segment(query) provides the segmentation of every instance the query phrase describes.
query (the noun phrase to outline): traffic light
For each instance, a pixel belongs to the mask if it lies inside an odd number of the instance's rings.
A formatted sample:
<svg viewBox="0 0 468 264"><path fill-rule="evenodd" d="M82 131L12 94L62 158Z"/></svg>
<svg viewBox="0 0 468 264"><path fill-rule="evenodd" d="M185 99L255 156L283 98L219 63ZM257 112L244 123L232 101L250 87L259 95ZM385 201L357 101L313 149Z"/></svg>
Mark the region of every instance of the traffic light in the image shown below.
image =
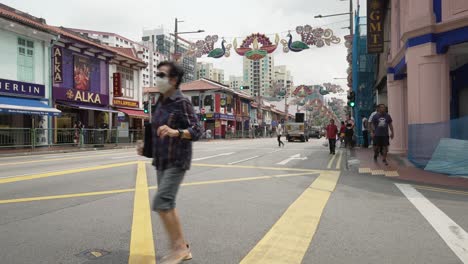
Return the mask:
<svg viewBox="0 0 468 264"><path fill-rule="evenodd" d="M244 90L249 89L249 86L240 86L239 88L240 90Z"/></svg>
<svg viewBox="0 0 468 264"><path fill-rule="evenodd" d="M348 97L348 106L352 107L353 108L354 108L356 104L355 99L355 92L353 91L351 91L348 96L347 99Z"/></svg>
<svg viewBox="0 0 468 264"><path fill-rule="evenodd" d="M146 101L144 102L143 103L144 109L144 113L147 114L149 113L149 109L148 105L149 107L149 103L150 102Z"/></svg>
<svg viewBox="0 0 468 264"><path fill-rule="evenodd" d="M206 114L202 114L201 120L203 121L207 121L207 119Z"/></svg>

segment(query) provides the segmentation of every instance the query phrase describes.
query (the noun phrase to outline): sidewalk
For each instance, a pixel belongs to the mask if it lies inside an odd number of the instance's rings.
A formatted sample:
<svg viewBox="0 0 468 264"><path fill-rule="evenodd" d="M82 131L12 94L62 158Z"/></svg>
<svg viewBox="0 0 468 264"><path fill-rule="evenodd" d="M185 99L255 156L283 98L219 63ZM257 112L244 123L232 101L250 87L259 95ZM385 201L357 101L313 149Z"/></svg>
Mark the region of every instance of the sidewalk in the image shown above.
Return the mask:
<svg viewBox="0 0 468 264"><path fill-rule="evenodd" d="M389 154L388 158L387 158L389 165L387 166L383 164L381 157L379 157L378 161L374 163L373 156L373 151L370 147L369 149L356 148L350 151L348 161L350 168L356 169L361 174L369 174L377 176L391 177L392 179L430 185L468 190L468 178L452 177L442 174L433 173L414 167L406 158L406 156L395 155Z"/></svg>

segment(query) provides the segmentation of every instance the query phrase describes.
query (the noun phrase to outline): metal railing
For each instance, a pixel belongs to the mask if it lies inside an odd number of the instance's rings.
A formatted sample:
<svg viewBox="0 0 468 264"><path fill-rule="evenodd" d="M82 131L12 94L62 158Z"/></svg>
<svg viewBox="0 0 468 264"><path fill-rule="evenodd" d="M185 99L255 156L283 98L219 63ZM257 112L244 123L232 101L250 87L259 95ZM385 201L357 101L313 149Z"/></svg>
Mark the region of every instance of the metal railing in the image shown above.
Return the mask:
<svg viewBox="0 0 468 264"><path fill-rule="evenodd" d="M106 145L135 144L139 140L143 140L143 130L130 130L108 129L45 129L39 128L35 129L23 128L0 128L0 149L12 149L25 148L50 147L65 146L88 147L101 147Z"/></svg>
<svg viewBox="0 0 468 264"><path fill-rule="evenodd" d="M0 128L0 150L11 149L32 149L48 147L98 147L124 145L132 145L136 144L137 140L144 140L144 130L138 129L139 130L105 129L83 129L79 130L71 128L47 129L38 128L34 129L28 128ZM272 137L276 136L274 132L270 135L268 129L265 136L265 129L252 129L243 131L227 132L224 139L257 138ZM206 139L205 133L201 139ZM210 139L214 139L213 133Z"/></svg>

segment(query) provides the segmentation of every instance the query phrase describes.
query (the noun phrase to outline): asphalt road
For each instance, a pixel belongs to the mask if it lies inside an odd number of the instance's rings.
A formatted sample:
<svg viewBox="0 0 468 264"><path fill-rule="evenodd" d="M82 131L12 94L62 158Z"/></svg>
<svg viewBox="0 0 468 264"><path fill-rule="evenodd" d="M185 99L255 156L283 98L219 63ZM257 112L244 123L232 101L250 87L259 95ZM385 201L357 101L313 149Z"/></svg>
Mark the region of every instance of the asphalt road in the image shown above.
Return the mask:
<svg viewBox="0 0 468 264"><path fill-rule="evenodd" d="M248 140L200 142L195 143L193 167L187 174L179 194L177 206L181 215L184 231L191 245L194 258L186 264L260 263L334 263L401 263L468 264L468 192L426 187L398 182L389 177L361 175L345 168L346 154L341 148L335 156L328 155L328 151L322 144L325 140L312 140L306 143L286 143L285 148L278 148L275 138ZM157 214L149 210L156 188L155 172L148 159L137 156L133 149L0 158L0 264L55 264L154 263L168 252L167 239Z"/></svg>

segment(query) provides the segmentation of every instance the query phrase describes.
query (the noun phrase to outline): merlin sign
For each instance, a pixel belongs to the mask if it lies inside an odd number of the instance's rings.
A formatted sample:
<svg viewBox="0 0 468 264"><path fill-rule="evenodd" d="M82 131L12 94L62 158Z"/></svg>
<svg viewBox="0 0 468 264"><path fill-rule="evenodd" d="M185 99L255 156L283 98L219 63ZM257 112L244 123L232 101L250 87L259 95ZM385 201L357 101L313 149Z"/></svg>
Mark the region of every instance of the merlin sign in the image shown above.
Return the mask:
<svg viewBox="0 0 468 264"><path fill-rule="evenodd" d="M28 83L4 79L0 79L0 94L10 96L20 97L45 98L45 86L40 84Z"/></svg>
<svg viewBox="0 0 468 264"><path fill-rule="evenodd" d="M384 24L384 0L368 0L367 3L367 50L369 54L376 53L382 53L384 48L384 33L383 31L384 27L383 22Z"/></svg>

